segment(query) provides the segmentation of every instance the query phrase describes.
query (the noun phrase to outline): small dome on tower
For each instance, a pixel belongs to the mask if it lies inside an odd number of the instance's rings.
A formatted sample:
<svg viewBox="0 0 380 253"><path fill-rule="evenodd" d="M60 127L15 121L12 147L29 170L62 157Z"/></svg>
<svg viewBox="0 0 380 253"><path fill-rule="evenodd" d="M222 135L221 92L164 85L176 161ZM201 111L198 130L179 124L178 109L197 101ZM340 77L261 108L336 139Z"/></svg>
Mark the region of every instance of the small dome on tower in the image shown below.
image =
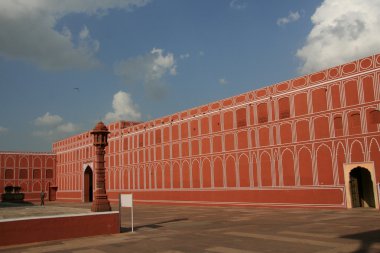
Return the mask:
<svg viewBox="0 0 380 253"><path fill-rule="evenodd" d="M101 121L99 122L98 122L93 130L94 131L107 131L108 133L108 130L104 123Z"/></svg>

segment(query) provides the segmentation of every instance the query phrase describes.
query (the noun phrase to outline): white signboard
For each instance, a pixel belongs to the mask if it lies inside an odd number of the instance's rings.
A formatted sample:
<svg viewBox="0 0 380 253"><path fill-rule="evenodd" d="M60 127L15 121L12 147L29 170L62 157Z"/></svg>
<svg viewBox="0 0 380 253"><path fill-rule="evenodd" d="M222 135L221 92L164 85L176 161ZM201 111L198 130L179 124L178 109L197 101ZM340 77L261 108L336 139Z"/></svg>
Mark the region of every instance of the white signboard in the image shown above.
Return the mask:
<svg viewBox="0 0 380 253"><path fill-rule="evenodd" d="M131 209L131 228L133 233L133 195L131 194L120 194L119 197L119 208L120 226L121 224L121 215L122 207L130 207Z"/></svg>
<svg viewBox="0 0 380 253"><path fill-rule="evenodd" d="M133 207L133 199L132 194L121 194L120 197L120 201L121 207Z"/></svg>

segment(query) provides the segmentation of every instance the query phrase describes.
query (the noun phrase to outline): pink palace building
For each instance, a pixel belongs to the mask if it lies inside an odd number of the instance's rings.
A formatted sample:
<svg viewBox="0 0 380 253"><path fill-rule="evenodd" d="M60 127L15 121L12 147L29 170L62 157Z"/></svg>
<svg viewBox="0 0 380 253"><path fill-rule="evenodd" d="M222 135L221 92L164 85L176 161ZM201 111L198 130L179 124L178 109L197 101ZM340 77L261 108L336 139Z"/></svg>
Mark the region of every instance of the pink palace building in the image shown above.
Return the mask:
<svg viewBox="0 0 380 253"><path fill-rule="evenodd" d="M208 205L268 206L279 207L318 207L339 208L370 207L379 209L380 165L380 54L369 57L211 103L146 122L115 122L107 125L110 132L106 154L106 188L109 200L116 203L119 193L132 193L137 203ZM93 139L89 131L53 143L51 154L0 152L0 187L2 191L6 185L20 185L28 198L33 200L43 188L48 194L50 200L92 202L95 180Z"/></svg>

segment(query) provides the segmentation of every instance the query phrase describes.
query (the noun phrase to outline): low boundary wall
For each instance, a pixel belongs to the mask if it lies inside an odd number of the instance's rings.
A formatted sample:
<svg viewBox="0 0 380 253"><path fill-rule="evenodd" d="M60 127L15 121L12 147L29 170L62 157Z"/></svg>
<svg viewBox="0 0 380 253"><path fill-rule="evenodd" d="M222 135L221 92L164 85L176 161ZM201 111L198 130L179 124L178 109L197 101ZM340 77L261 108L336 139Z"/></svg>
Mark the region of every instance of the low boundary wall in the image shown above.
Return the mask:
<svg viewBox="0 0 380 253"><path fill-rule="evenodd" d="M88 213L80 214L75 214L33 217L0 220L0 246L27 243L73 238L91 236L106 234L114 234L120 232L119 212L115 211L109 212Z"/></svg>

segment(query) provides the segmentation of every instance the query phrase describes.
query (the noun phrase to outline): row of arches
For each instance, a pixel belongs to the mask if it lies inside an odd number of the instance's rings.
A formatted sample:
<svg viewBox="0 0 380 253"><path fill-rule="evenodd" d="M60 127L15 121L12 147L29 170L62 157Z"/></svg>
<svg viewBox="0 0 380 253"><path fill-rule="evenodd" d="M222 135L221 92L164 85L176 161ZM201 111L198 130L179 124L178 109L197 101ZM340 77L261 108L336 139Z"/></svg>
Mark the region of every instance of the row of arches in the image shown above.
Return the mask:
<svg viewBox="0 0 380 253"><path fill-rule="evenodd" d="M344 184L343 167L344 163L371 161L380 167L380 147L379 142L375 137L370 140L355 140L351 142L324 143L316 145L306 145L280 149L271 149L254 152L239 153L201 158L190 160L175 160L158 163L146 163L139 166L129 166L122 168L112 168L107 171L107 180L109 189L133 189L137 190L158 189L218 188L223 187L231 188L258 187L328 186Z"/></svg>
<svg viewBox="0 0 380 253"><path fill-rule="evenodd" d="M4 169L4 179L53 179L54 177L54 172L53 168L45 169L39 169L41 168L33 169L21 169L8 168Z"/></svg>
<svg viewBox="0 0 380 253"><path fill-rule="evenodd" d="M359 110L355 109L348 110L342 113L332 113L325 115L319 115L304 119L297 119L277 124L263 126L238 130L221 134L217 134L200 138L194 138L190 140L185 139L167 144L152 146L142 149L136 149L131 151L127 151L121 156L115 157L115 153L109 154L109 167L119 166L121 164L127 165L160 160L190 157L240 150L254 149L274 145L291 144L289 143L298 144L315 140L329 139L334 137L353 136L358 134L378 132L380 120L380 112L374 107L367 107ZM124 159L120 162L118 159Z"/></svg>
<svg viewBox="0 0 380 253"><path fill-rule="evenodd" d="M198 137L202 135L214 134L223 131L227 131L244 127L260 127L268 123L280 121L281 123L284 119L302 117L309 115L311 116L317 113L325 113L332 110L337 110L351 106L357 106L374 102L379 99L378 85L375 81L376 77L374 72L360 77L350 78L340 81L319 86L280 96L266 97L265 99L252 101L252 103L230 108L226 108L222 111L215 111L203 116L204 112L198 115L188 118L177 117L176 119L181 121L166 120L162 119L162 126L157 126L152 123L153 129L146 128L138 133L132 133L130 138L124 137L123 144L123 150L127 150L139 148L150 145L156 145L176 141L181 139ZM378 117L372 115L380 121Z"/></svg>
<svg viewBox="0 0 380 253"><path fill-rule="evenodd" d="M20 168L39 167L37 168L46 167L50 167L50 168L54 167L54 160L53 155L51 155L45 158L45 157L36 156L30 157L29 156L19 157L16 155L2 155L0 154L3 161L1 166L3 167L12 168Z"/></svg>
<svg viewBox="0 0 380 253"><path fill-rule="evenodd" d="M43 189L46 193L49 189L49 185L53 185L55 184L53 180L32 180L34 181L28 180L5 180L4 182L4 186L8 186L9 185L14 186L16 185L21 187L21 188L20 192L25 193L30 193L35 192L33 193L41 192Z"/></svg>

